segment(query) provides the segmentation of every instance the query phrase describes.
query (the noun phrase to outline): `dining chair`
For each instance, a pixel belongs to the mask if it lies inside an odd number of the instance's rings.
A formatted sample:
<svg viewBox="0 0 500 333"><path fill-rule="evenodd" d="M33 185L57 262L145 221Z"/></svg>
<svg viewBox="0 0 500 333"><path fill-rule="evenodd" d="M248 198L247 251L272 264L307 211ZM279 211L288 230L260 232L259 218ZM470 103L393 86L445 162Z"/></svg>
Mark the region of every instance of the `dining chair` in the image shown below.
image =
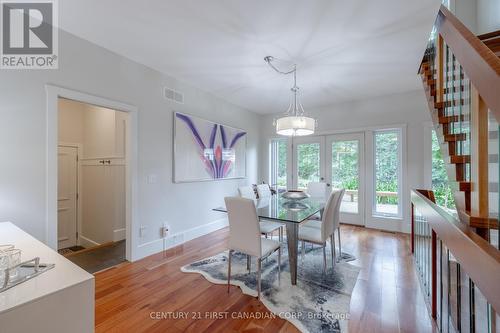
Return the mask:
<svg viewBox="0 0 500 333"><path fill-rule="evenodd" d="M279 238L280 242L283 241L283 237L284 231L283 233L284 224L272 221L261 221L260 223L261 233L265 235L266 239L270 234L272 239L274 231L278 230L279 234ZM257 192L259 199L265 199L271 197L272 195L268 184L258 184L257 187Z"/></svg>
<svg viewBox="0 0 500 333"><path fill-rule="evenodd" d="M254 190L252 186L243 186L238 188L239 196L245 198L251 199L255 199L256 198Z"/></svg>
<svg viewBox="0 0 500 333"><path fill-rule="evenodd" d="M259 200L261 198L271 197L272 193L268 184L258 184L257 187L257 192Z"/></svg>
<svg viewBox="0 0 500 333"><path fill-rule="evenodd" d="M323 198L326 196L327 192L327 184L323 182L308 182L306 192L312 197Z"/></svg>
<svg viewBox="0 0 500 333"><path fill-rule="evenodd" d="M335 191L341 192L335 207L334 222L334 232L331 238L331 241L333 245L332 250L333 256L336 257L335 238L335 232L336 230L338 235L339 249L339 257L337 258L337 262L340 261L342 255L341 246L340 218L340 208L344 194L345 194L345 189L339 189ZM312 219L307 221L303 224L304 227L308 227L312 228L321 229L322 222L317 220Z"/></svg>
<svg viewBox="0 0 500 333"><path fill-rule="evenodd" d="M326 244L328 239L330 238L332 254L332 266L334 266L335 260L334 229L335 210L336 210L337 203L342 193L342 190L338 190L331 193L327 200L321 222L319 228L315 227L307 226L307 224L300 226L298 238L301 242L302 248L302 261L305 254L305 242L321 245L323 249L323 269L326 273Z"/></svg>
<svg viewBox="0 0 500 333"><path fill-rule="evenodd" d="M237 251L257 258L257 285L258 297L260 300L261 290L261 276L262 260L266 258L277 250L278 252L278 274L280 279L281 255L281 243L270 239L262 238L260 234L259 221L253 200L245 198L235 197L226 197L225 202L228 214L229 224L229 245L228 268L228 281L227 279L228 293L230 290L231 268L231 259L233 251Z"/></svg>
<svg viewBox="0 0 500 333"><path fill-rule="evenodd" d="M327 184L324 182L309 182L307 186L306 193L315 198L325 198L327 194ZM319 212L310 217L310 219L315 220L321 220L322 212Z"/></svg>

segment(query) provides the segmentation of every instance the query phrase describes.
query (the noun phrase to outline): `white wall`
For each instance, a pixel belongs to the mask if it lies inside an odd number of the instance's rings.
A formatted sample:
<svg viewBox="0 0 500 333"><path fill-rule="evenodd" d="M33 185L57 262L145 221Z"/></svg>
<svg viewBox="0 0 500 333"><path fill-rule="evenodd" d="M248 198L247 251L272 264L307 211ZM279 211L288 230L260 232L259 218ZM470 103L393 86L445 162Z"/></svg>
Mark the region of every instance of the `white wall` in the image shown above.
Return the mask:
<svg viewBox="0 0 500 333"><path fill-rule="evenodd" d="M257 182L258 176L259 116L253 113L228 103L200 90L62 31L59 33L59 70L18 70L0 71L0 152L2 159L0 166L0 220L9 220L42 241L46 241L46 189L47 138L46 127L46 94L44 85L48 83L100 96L136 106L138 110L138 220L132 231L137 238L140 223L146 227L144 237L138 239L139 247L132 249L133 257L137 258L161 250L160 228L165 220L170 224L172 233L189 231L191 235L210 230L202 227L209 223L223 219L226 215L210 211L214 207L221 204L224 196L236 194L237 185ZM181 184L172 184L172 112L176 110L244 129L248 132L247 143L247 179ZM185 104L176 104L162 98L162 86L168 86L184 93ZM156 183L147 184L148 175L156 175Z"/></svg>
<svg viewBox="0 0 500 333"><path fill-rule="evenodd" d="M407 176L403 188L405 200L404 205L404 221L398 231L409 231L410 214L409 191L415 188L421 188L425 187L424 176L424 128L431 120L425 96L422 90L413 92L396 95L386 96L373 99L328 106L315 109L311 109L304 105L307 114L318 119L317 134L324 134L345 131L345 132L354 131L359 132L374 127L389 128L393 125L407 124L407 129L407 168L403 171ZM262 118L261 123L262 132L261 149L261 174L264 180L268 181L269 175L269 139L276 137L275 130L272 125L273 119L276 115L270 115Z"/></svg>
<svg viewBox="0 0 500 333"><path fill-rule="evenodd" d="M476 25L477 29L476 34L482 34L498 30L500 30L500 0L477 0L477 7L476 11L477 17L477 23Z"/></svg>
<svg viewBox="0 0 500 333"><path fill-rule="evenodd" d="M86 105L84 104L64 99L59 99L58 104L58 141L61 143L73 143L82 145L84 141L84 126Z"/></svg>
<svg viewBox="0 0 500 333"><path fill-rule="evenodd" d="M472 31L474 34L478 35L498 30L500 30L500 0L451 0L450 10L460 19L460 21L466 25L468 29Z"/></svg>
<svg viewBox="0 0 500 333"><path fill-rule="evenodd" d="M477 34L477 22L478 18L477 13L477 0L454 0L451 6L451 10L454 14L469 30L475 34Z"/></svg>

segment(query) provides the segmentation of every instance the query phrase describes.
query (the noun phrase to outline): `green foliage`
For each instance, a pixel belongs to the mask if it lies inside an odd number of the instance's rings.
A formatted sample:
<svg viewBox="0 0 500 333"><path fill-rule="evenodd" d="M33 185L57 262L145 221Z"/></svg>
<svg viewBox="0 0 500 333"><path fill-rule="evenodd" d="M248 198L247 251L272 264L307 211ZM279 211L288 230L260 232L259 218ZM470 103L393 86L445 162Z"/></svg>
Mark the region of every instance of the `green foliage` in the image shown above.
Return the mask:
<svg viewBox="0 0 500 333"><path fill-rule="evenodd" d="M439 143L435 131L432 131L432 188L434 192L436 203L441 206L449 209L456 210L453 196L453 192L449 186L446 170L445 164L441 153Z"/></svg>
<svg viewBox="0 0 500 333"><path fill-rule="evenodd" d="M306 188L309 182L318 182L320 179L320 145L317 143L310 143L306 144L301 144L297 145L298 176L298 188Z"/></svg>
<svg viewBox="0 0 500 333"><path fill-rule="evenodd" d="M278 168L277 173L278 171L277 180L277 184L280 186L286 187L287 183L287 165L286 161L287 149L287 141L285 140L279 140L278 145Z"/></svg>
<svg viewBox="0 0 500 333"><path fill-rule="evenodd" d="M332 186L335 188L344 188L350 190L357 190L359 186L358 148L358 140L352 141L344 141L334 142L332 145Z"/></svg>
<svg viewBox="0 0 500 333"><path fill-rule="evenodd" d="M394 131L375 133L375 148L376 192L398 192L399 150L398 134ZM359 186L358 141L340 141L332 143L332 187L343 188L350 190L357 190ZM433 130L432 143L432 187L438 205L451 209L455 209L453 194L449 186L445 165L436 136ZM320 174L319 163L320 147L318 143L310 143L297 145L298 177L298 188L306 188L308 183L314 181L319 181ZM287 176L287 140L280 140L278 146L278 175L277 183L281 186L286 186ZM398 198L396 197L378 195L376 199L377 204L398 204Z"/></svg>
<svg viewBox="0 0 500 333"><path fill-rule="evenodd" d="M380 132L375 134L375 177L376 191L398 192L399 155L399 150L398 133L394 131L390 131L386 132ZM398 197L377 196L376 199L377 204L398 204Z"/></svg>

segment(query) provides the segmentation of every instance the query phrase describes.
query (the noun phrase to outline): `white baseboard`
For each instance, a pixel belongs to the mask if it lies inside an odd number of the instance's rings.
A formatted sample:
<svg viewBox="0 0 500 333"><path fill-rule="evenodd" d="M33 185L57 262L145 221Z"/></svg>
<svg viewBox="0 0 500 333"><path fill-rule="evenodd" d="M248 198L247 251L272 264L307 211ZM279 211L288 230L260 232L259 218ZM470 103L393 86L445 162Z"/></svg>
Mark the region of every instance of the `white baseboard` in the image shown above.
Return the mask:
<svg viewBox="0 0 500 333"><path fill-rule="evenodd" d="M124 228L120 228L122 229L117 229L113 231L113 241L115 242L126 239L126 229Z"/></svg>
<svg viewBox="0 0 500 333"><path fill-rule="evenodd" d="M165 250L182 244L186 242L223 228L229 225L226 217L197 227L192 228L176 234L171 235L164 239L162 238L141 244L137 248L137 257L133 260L137 260L164 250L164 242L165 244Z"/></svg>
<svg viewBox="0 0 500 333"><path fill-rule="evenodd" d="M82 235L79 235L79 237L78 241L79 245L84 247L87 248L96 246L101 245L101 244L94 241Z"/></svg>

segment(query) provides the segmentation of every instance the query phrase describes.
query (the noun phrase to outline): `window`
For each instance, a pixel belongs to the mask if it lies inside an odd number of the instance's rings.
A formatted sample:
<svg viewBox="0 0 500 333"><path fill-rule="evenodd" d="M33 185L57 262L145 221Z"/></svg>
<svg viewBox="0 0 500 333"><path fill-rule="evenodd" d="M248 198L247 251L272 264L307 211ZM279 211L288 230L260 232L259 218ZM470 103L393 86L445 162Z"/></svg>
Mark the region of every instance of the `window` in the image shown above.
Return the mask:
<svg viewBox="0 0 500 333"><path fill-rule="evenodd" d="M375 182L374 205L374 215L400 217L402 216L401 205L401 141L401 130L381 130L374 133L374 178Z"/></svg>
<svg viewBox="0 0 500 333"><path fill-rule="evenodd" d="M320 159L321 151L320 143L306 143L302 144L297 144L297 163L298 167L297 170L298 176L297 174L298 180L297 184L299 190L303 190L307 189L307 185L311 182L319 182L320 178L321 158Z"/></svg>
<svg viewBox="0 0 500 333"><path fill-rule="evenodd" d="M286 189L287 187L287 139L275 139L271 141L271 150L270 154L271 156L271 161L270 165L271 169L271 173L270 177L271 185Z"/></svg>
<svg viewBox="0 0 500 333"><path fill-rule="evenodd" d="M344 188L346 191L341 204L340 211L344 212L357 214L359 210L359 180L360 176L359 167L359 140L346 140L342 141L336 141L332 142L331 182L332 188Z"/></svg>
<svg viewBox="0 0 500 333"><path fill-rule="evenodd" d="M454 200L453 193L449 185L445 164L441 154L440 147L436 134L434 130L432 130L432 167L431 171L432 175L432 188L436 201L436 203L446 209L451 213L456 213L456 210Z"/></svg>

